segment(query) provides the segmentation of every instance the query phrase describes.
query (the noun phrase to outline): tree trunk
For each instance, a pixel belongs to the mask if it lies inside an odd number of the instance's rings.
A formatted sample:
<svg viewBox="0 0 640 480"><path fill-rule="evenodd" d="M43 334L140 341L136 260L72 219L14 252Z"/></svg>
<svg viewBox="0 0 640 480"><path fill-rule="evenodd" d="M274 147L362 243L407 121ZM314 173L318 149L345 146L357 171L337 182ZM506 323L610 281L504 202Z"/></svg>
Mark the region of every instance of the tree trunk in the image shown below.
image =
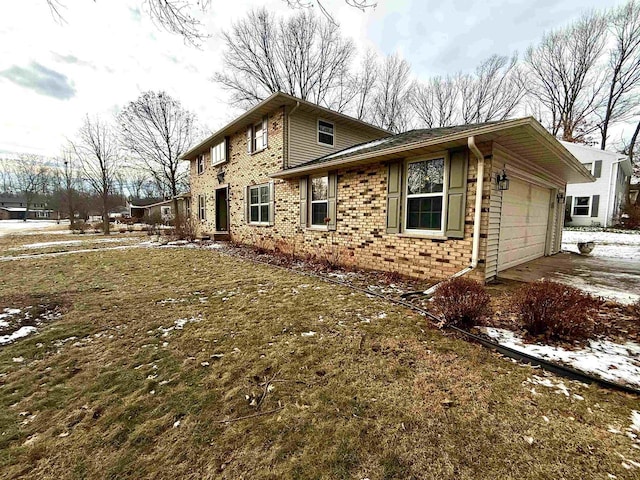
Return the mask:
<svg viewBox="0 0 640 480"><path fill-rule="evenodd" d="M26 204L26 208L23 220L25 222L27 221L29 213L30 202L27 200Z"/></svg>
<svg viewBox="0 0 640 480"><path fill-rule="evenodd" d="M103 196L102 214L103 216L103 231L104 235L109 235L110 233L109 211L108 206L108 196L104 195Z"/></svg>
<svg viewBox="0 0 640 480"><path fill-rule="evenodd" d="M173 205L174 213L174 227L179 227L181 224L181 216L178 207L179 204L177 196L174 195L172 205Z"/></svg>

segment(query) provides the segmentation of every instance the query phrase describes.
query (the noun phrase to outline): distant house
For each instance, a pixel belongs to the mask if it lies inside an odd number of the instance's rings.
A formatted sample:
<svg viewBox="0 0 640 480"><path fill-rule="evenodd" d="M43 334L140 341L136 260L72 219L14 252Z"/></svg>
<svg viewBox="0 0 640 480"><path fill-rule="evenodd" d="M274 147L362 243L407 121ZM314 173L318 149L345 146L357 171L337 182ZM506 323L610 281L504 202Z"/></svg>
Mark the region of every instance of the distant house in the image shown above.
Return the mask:
<svg viewBox="0 0 640 480"><path fill-rule="evenodd" d="M408 131L395 135L367 123L283 93L273 94L183 155L190 164L191 194L195 205L191 212L199 234L325 258L331 256L336 262L423 278L444 278L460 272L483 282L493 280L501 270L560 251L566 182L593 182L593 177L576 158L532 117L470 125Z"/></svg>
<svg viewBox="0 0 640 480"><path fill-rule="evenodd" d="M583 145L566 142L561 142L582 164L596 179L592 184L567 184L565 222L569 226L594 226L609 227L615 224L620 214L620 210L623 205L626 186L632 171L631 163L628 157L617 153Z"/></svg>
<svg viewBox="0 0 640 480"><path fill-rule="evenodd" d="M175 218L174 205L173 199L165 199L167 200L157 201L143 205L129 203L128 207L131 218L159 218L162 223L169 223ZM190 213L190 193L185 193L177 196L179 210L181 215L189 217Z"/></svg>
<svg viewBox="0 0 640 480"><path fill-rule="evenodd" d="M26 214L26 200L21 197L0 197L0 220L17 219L24 219ZM57 218L57 213L48 208L47 204L38 200L29 205L29 210L28 219L42 219Z"/></svg>

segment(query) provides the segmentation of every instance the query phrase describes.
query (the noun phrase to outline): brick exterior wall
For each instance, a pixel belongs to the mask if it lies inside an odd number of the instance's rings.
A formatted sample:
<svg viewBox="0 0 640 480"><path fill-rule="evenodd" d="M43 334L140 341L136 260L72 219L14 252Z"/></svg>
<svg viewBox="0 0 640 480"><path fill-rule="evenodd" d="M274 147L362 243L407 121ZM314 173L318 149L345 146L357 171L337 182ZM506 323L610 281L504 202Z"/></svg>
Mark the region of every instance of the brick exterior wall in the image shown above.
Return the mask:
<svg viewBox="0 0 640 480"><path fill-rule="evenodd" d="M194 160L191 165L192 214L197 221L197 197L204 192L207 196L207 221L198 224L200 234L214 232L215 188L219 186L216 176L220 168L225 169L225 182L229 187L230 221L230 236L233 241L291 252L301 255L307 254L353 266L393 272L424 279L443 279L468 266L471 262L473 221L476 189L476 161L473 155L469 154L465 228L464 239L439 240L386 233L386 199L388 166L381 162L337 171L337 229L331 233L323 229L304 228L300 226L299 179L275 180L275 214L273 226L253 226L246 223L244 191L247 185L266 183L271 180L268 175L282 169L284 112L278 111L269 116L268 150L250 155L246 150L246 131L239 131L230 137L230 161L222 167L210 167L208 154L204 173L197 175ZM491 158L485 159L485 178L481 227L480 264L469 276L484 283L484 256L486 240L491 182ZM478 145L485 155L491 155L491 144Z"/></svg>

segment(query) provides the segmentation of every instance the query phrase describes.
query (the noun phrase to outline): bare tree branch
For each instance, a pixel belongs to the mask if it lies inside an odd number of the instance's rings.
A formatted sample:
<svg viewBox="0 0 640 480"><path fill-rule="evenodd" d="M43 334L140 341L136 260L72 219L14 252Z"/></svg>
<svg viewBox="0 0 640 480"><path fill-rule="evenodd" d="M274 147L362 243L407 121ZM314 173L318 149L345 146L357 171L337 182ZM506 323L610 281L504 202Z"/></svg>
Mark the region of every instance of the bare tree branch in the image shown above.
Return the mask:
<svg viewBox="0 0 640 480"><path fill-rule="evenodd" d="M316 6L331 24L337 25L338 23L327 7L325 7L325 0L284 0L290 8L312 8ZM369 9L374 9L377 5L377 1L369 0L343 0L348 6L356 8L364 12Z"/></svg>
<svg viewBox="0 0 640 480"><path fill-rule="evenodd" d="M455 79L450 77L441 77L437 76L430 79L424 84L417 85L411 98L411 103L414 110L419 119L426 127L431 128L450 126L455 124L458 120L459 89Z"/></svg>
<svg viewBox="0 0 640 480"><path fill-rule="evenodd" d="M605 44L606 34L606 20L601 14L593 13L583 17L568 28L546 34L538 46L529 48L526 55L526 61L530 75L528 79L528 92L545 107L547 117L547 126L554 135L562 134L562 138L567 141L581 141L598 127L589 123L589 118L600 106L603 101L603 76L598 64Z"/></svg>
<svg viewBox="0 0 640 480"><path fill-rule="evenodd" d="M411 112L410 103L414 86L410 77L410 67L408 63L397 55L390 55L383 60L375 86L375 92L372 99L372 114L369 120L380 127L397 133L406 130L411 120Z"/></svg>

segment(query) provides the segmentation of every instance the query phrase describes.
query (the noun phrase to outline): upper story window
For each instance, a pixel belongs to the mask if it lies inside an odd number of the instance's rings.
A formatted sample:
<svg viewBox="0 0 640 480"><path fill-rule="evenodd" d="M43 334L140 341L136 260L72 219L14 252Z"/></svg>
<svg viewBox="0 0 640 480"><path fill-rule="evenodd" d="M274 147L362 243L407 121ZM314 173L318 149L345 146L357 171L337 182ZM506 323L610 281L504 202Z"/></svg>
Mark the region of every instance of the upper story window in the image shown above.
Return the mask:
<svg viewBox="0 0 640 480"><path fill-rule="evenodd" d="M310 204L311 214L311 226L322 226L326 225L325 219L328 217L328 176L320 176L318 177L311 177L310 181L311 187L311 200Z"/></svg>
<svg viewBox="0 0 640 480"><path fill-rule="evenodd" d="M584 168L588 170L591 174L593 170L593 164L591 163L586 163L582 165L584 166Z"/></svg>
<svg viewBox="0 0 640 480"><path fill-rule="evenodd" d="M334 124L323 120L318 120L317 140L319 144L330 146L334 146Z"/></svg>
<svg viewBox="0 0 640 480"><path fill-rule="evenodd" d="M205 163L204 156L202 153L200 156L199 154L196 160L196 164L197 172L198 174L202 174L204 171L204 165Z"/></svg>
<svg viewBox="0 0 640 480"><path fill-rule="evenodd" d="M268 144L268 118L266 115L262 120L247 128L247 153L255 153L267 148Z"/></svg>
<svg viewBox="0 0 640 480"><path fill-rule="evenodd" d="M226 162L227 150L227 140L225 139L215 145L211 149L211 165L215 166Z"/></svg>
<svg viewBox="0 0 640 480"><path fill-rule="evenodd" d="M408 162L406 170L406 229L416 231L424 231L430 233L443 232L444 209L445 157L420 160Z"/></svg>

